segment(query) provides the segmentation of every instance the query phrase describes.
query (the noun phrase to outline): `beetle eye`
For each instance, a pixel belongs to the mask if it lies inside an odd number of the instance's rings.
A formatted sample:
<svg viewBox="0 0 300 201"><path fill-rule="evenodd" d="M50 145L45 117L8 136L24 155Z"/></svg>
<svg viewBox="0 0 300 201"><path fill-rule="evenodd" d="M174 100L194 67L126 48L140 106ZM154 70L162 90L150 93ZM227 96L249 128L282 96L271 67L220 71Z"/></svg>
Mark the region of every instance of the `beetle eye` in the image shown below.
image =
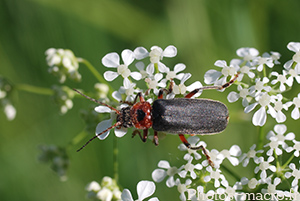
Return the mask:
<svg viewBox="0 0 300 201"><path fill-rule="evenodd" d="M143 120L145 116L145 112L143 110L139 109L137 111L137 119L138 121L142 121Z"/></svg>

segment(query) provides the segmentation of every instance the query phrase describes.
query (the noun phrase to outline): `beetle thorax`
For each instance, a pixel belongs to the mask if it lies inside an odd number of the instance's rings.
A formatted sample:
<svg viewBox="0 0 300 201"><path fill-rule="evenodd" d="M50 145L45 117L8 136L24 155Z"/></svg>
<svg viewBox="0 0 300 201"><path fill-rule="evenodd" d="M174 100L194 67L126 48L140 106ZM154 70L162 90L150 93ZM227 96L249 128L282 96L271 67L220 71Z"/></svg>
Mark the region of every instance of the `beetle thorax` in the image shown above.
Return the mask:
<svg viewBox="0 0 300 201"><path fill-rule="evenodd" d="M121 122L121 126L125 128L129 128L134 126L133 122L132 121L130 113L131 107L125 107L120 110L121 114L118 114L117 117L117 122Z"/></svg>
<svg viewBox="0 0 300 201"><path fill-rule="evenodd" d="M147 129L152 127L152 107L150 103L148 102L139 102L135 104L134 104L131 109L130 112L131 119L134 126L135 127L138 129Z"/></svg>

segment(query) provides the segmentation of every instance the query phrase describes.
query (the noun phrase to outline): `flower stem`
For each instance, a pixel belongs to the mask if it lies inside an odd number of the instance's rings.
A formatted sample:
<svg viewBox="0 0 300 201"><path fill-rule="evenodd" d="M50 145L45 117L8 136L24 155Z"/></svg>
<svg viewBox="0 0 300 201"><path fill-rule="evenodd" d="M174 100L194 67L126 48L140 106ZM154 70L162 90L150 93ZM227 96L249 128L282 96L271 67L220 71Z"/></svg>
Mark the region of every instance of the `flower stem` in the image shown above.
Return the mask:
<svg viewBox="0 0 300 201"><path fill-rule="evenodd" d="M257 148L259 150L263 149L263 146L264 142L263 144L264 140L264 136L265 138L264 133L263 126L259 127L258 145Z"/></svg>
<svg viewBox="0 0 300 201"><path fill-rule="evenodd" d="M238 175L234 172L227 168L225 165L221 164L221 168L227 172L238 181L242 180L241 179L239 175Z"/></svg>
<svg viewBox="0 0 300 201"><path fill-rule="evenodd" d="M113 164L114 178L117 183L118 183L119 176L118 171L119 166L118 161L118 150L117 137L114 137L113 140Z"/></svg>
<svg viewBox="0 0 300 201"><path fill-rule="evenodd" d="M87 67L96 78L98 81L98 82L106 84L109 88L109 94L112 94L114 90L111 86L103 77L96 69L88 60L81 58L78 60L87 66Z"/></svg>
<svg viewBox="0 0 300 201"><path fill-rule="evenodd" d="M44 95L48 95L50 96L54 94L54 91L52 89L40 87L30 85L26 84L19 84L15 85L15 87L18 91L19 90L24 91L37 94Z"/></svg>

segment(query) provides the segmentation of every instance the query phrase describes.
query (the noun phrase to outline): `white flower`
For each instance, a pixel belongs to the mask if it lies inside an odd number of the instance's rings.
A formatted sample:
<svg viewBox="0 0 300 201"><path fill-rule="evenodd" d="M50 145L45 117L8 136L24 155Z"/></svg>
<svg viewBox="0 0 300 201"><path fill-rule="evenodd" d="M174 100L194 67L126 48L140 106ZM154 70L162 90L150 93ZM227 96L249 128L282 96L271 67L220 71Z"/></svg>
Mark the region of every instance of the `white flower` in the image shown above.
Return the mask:
<svg viewBox="0 0 300 201"><path fill-rule="evenodd" d="M267 161L266 160L265 162L263 157L259 157L261 158L257 158L259 159L254 162L257 164L259 164L259 166L258 166L254 169L254 173L257 174L260 170L261 172L260 177L263 181L264 180L267 178L267 174L266 170L270 169L273 173L274 172L276 171L276 167L275 166L270 164L274 159L274 157L269 157Z"/></svg>
<svg viewBox="0 0 300 201"><path fill-rule="evenodd" d="M189 153L185 154L184 159L188 161L189 160L194 157L197 160L201 159L201 154L196 150L188 149L182 142L178 147L179 150L183 151L187 151ZM200 141L199 137L195 136L192 136L187 139L187 140L190 144L193 147L197 147L203 145L201 146L205 147L207 146L205 142L201 141Z"/></svg>
<svg viewBox="0 0 300 201"><path fill-rule="evenodd" d="M300 118L300 114L299 110L300 106L300 92L297 97L294 97L292 103L291 101L286 103L288 107L292 105L296 105L295 106L291 114L291 117L296 120Z"/></svg>
<svg viewBox="0 0 300 201"><path fill-rule="evenodd" d="M269 112L273 118L275 118L278 123L281 123L286 121L286 117L284 113L283 114L282 109L288 110L288 105L282 103L283 96L280 94L275 95L277 96L272 96L274 99L271 100L274 105L274 108L270 107L269 110L270 110Z"/></svg>
<svg viewBox="0 0 300 201"><path fill-rule="evenodd" d="M196 179L197 176L195 172L194 173L194 169L200 170L202 169L202 165L198 163L198 164L195 165L191 163L192 159L190 160L189 160L187 164L184 165L179 169L183 168L184 170L183 169L180 173L179 171L179 176L183 178L185 178L188 172L190 172L190 175L192 179Z"/></svg>
<svg viewBox="0 0 300 201"><path fill-rule="evenodd" d="M235 63L232 60L231 62L229 66L228 66L226 61L222 60L217 60L214 65L222 68L221 72L214 70L210 70L205 73L204 78L204 82L207 84L213 84L220 86L226 83L227 81L227 77L234 77L239 69L239 66ZM221 79L220 77L223 75L223 76Z"/></svg>
<svg viewBox="0 0 300 201"><path fill-rule="evenodd" d="M250 105L245 108L244 112L247 113L251 111L258 105L262 106L261 107L261 108L257 110L254 114L252 118L252 123L256 126L263 126L266 122L267 116L266 111L266 107L273 109L272 111L274 110L270 104L271 102L271 96L266 93L262 93L258 95L260 96L256 96L256 100L259 102L256 102Z"/></svg>
<svg viewBox="0 0 300 201"><path fill-rule="evenodd" d="M138 72L131 72L128 67L134 60L134 53L130 50L127 49L123 50L121 54L124 64L120 64L120 58L118 54L114 52L112 53L106 54L102 59L102 64L107 67L110 68L117 68L117 72L110 71L106 71L104 74L104 78L108 81L112 81L120 75L124 78L126 78L130 76L136 80L140 80L142 77L142 75Z"/></svg>
<svg viewBox="0 0 300 201"><path fill-rule="evenodd" d="M188 188L186 187L192 183L192 181L190 179L186 180L184 184L181 183L179 179L177 179L176 182L177 189L180 194L179 198L180 198L181 201L185 201L186 199L186 197L184 193L186 192Z"/></svg>
<svg viewBox="0 0 300 201"><path fill-rule="evenodd" d="M96 196L99 200L104 201L111 201L113 197L113 194L111 190L105 187L103 187L103 188L99 190Z"/></svg>
<svg viewBox="0 0 300 201"><path fill-rule="evenodd" d="M156 87L163 88L167 87L166 86L166 79L162 80L163 76L161 73L158 73L154 75L152 79L148 77L148 78L145 79L145 82L148 83L148 87L149 89L153 89L154 93L155 94L157 95L159 91L160 90Z"/></svg>
<svg viewBox="0 0 300 201"><path fill-rule="evenodd" d="M49 67L48 71L53 74L59 77L59 81L62 83L65 82L66 78L68 77L76 81L80 81L81 80L81 76L78 71L80 58L76 58L72 51L67 49L66 50L62 49L49 48L45 53L47 57L46 58L47 63Z"/></svg>
<svg viewBox="0 0 300 201"><path fill-rule="evenodd" d="M235 102L240 98L242 98L242 105L245 107L249 105L249 100L248 102L249 97L247 96L251 95L249 90L248 88L244 88L240 85L238 85L237 88L237 90L240 92L238 93L234 91L232 91L228 94L227 98L230 103Z"/></svg>
<svg viewBox="0 0 300 201"><path fill-rule="evenodd" d="M202 87L202 84L198 81L195 82L188 86L185 86L184 83L186 81L191 77L191 74L189 73L187 73L183 75L181 79L180 84L178 85L175 84L173 87L173 92L176 94L184 94L188 91L189 92L193 91L194 89ZM203 92L201 91L199 92L192 97L198 97Z"/></svg>
<svg viewBox="0 0 300 201"><path fill-rule="evenodd" d="M255 73L254 73L250 70L254 70L256 69L255 67L251 67L244 65L246 66L241 67L240 69L240 73L237 79L239 81L241 81L242 80L244 75L247 74L249 78L253 78L255 77Z"/></svg>
<svg viewBox="0 0 300 201"><path fill-rule="evenodd" d="M276 186L277 186L281 183L281 179L277 177L276 177L273 182L273 185L270 181L270 183L268 183L268 188L266 189L262 189L262 193L266 194L267 193L273 195L277 194L277 193L280 191L276 190Z"/></svg>
<svg viewBox="0 0 300 201"><path fill-rule="evenodd" d="M293 59L288 61L284 64L284 68L288 70L290 70L292 67L293 62L297 62L296 63L295 69L297 69L297 72L300 67L300 43L298 42L290 42L287 46L289 50L293 51L294 52L296 53L293 55Z"/></svg>
<svg viewBox="0 0 300 201"><path fill-rule="evenodd" d="M205 176L204 179L205 182L208 182L212 180L213 178L214 182L214 185L216 188L220 186L221 183L222 183L223 184L227 182L227 180L226 180L224 175L223 175L219 169L213 170L210 165L206 168L207 170L210 174L209 176ZM218 181L221 180L221 181L222 182Z"/></svg>
<svg viewBox="0 0 300 201"><path fill-rule="evenodd" d="M256 178L251 178L253 179L250 179L248 183L248 187L251 189L255 189L256 187L259 183Z"/></svg>
<svg viewBox="0 0 300 201"><path fill-rule="evenodd" d="M157 64L158 70L161 72L166 72L167 67L161 62L160 62L163 58L164 57L175 57L177 54L177 48L174 46L170 45L165 48L165 50L157 46L152 46L151 49L150 53L143 47L139 47L134 50L134 54L136 59L140 60L145 58L149 56L150 58L150 62L149 66L154 67L154 64Z"/></svg>
<svg viewBox="0 0 300 201"><path fill-rule="evenodd" d="M274 85L279 82L280 84L280 88L279 86L280 91L285 91L286 89L285 84L286 84L290 87L291 87L293 83L293 79L288 79L286 78L287 74L286 70L285 72L284 70L282 74L280 74L277 72L274 71L272 72L271 73L272 76L276 76L278 78L273 80L272 79L271 84Z"/></svg>
<svg viewBox="0 0 300 201"><path fill-rule="evenodd" d="M271 140L272 141L277 141L279 145L280 145L285 149L289 146L284 142L287 140L291 141L295 139L295 134L291 132L286 135L284 135L287 130L287 129L286 125L282 124L278 124L274 126L274 129L275 133L272 131L270 131L267 135L267 139Z"/></svg>
<svg viewBox="0 0 300 201"><path fill-rule="evenodd" d="M257 57L259 53L259 51L254 48L241 48L237 50L236 53L239 57L242 57L244 61L246 61L250 63L250 61L251 61Z"/></svg>
<svg viewBox="0 0 300 201"><path fill-rule="evenodd" d="M10 103L8 99L4 98L6 99L4 99L0 102L2 102L3 109L4 107L4 112L6 116L6 118L10 121L14 119L15 119L17 111L16 110L14 106Z"/></svg>
<svg viewBox="0 0 300 201"><path fill-rule="evenodd" d="M135 201L140 201L145 200L143 199L150 197L155 191L155 187L156 189L154 182L148 181L140 181L137 185L137 189L138 199ZM121 197L122 201L134 201L130 192L128 189L124 189L121 195ZM148 200L151 201L158 201L158 199L156 198L152 198Z"/></svg>
<svg viewBox="0 0 300 201"><path fill-rule="evenodd" d="M269 57L267 56L269 55L263 55L261 58L260 56L255 58L254 61L257 66L258 64L257 69L260 73L263 69L264 65L269 66L267 67L271 68L275 65L274 64L271 58Z"/></svg>
<svg viewBox="0 0 300 201"><path fill-rule="evenodd" d="M270 86L266 86L266 85L269 81L270 80L266 77L263 77L261 81L261 78L259 78L255 79L255 85L250 87L249 89L251 94L254 92L252 91L256 91L256 94L258 94L263 91L269 92L270 90L271 92L271 88Z"/></svg>
<svg viewBox="0 0 300 201"><path fill-rule="evenodd" d="M292 146L294 147L289 147L285 150L288 152L292 152L291 151L295 150L294 153L295 156L298 157L299 157L300 147L300 142L299 142L295 140L293 140L294 145Z"/></svg>
<svg viewBox="0 0 300 201"><path fill-rule="evenodd" d="M233 166L237 166L239 164L239 160L236 158L241 155L241 150L239 146L238 145L234 145L229 149L231 150L227 150L225 149L220 152L220 154L221 154L230 161Z"/></svg>
<svg viewBox="0 0 300 201"><path fill-rule="evenodd" d="M245 168L248 164L251 157L255 162L258 158L256 155L258 153L263 153L263 150L261 150L255 151L256 145L257 144L255 144L251 146L249 151L248 152L243 154L240 159L240 162L243 161L243 164L242 164Z"/></svg>
<svg viewBox="0 0 300 201"><path fill-rule="evenodd" d="M152 173L152 177L155 182L160 182L167 176L169 176L170 177L166 180L166 184L168 188L172 187L175 185L175 181L174 176L180 172L181 168L177 169L179 168L175 167L176 166L171 167L168 161L162 160L158 163L158 167L163 169L155 169Z"/></svg>
<svg viewBox="0 0 300 201"><path fill-rule="evenodd" d="M91 191L98 192L101 188L98 182L94 181L90 182L86 187L86 190L89 191Z"/></svg>
<svg viewBox="0 0 300 201"><path fill-rule="evenodd" d="M96 112L101 113L109 113L111 114L111 118L107 120L105 120L101 122L97 125L95 134L97 135L98 134L102 132L111 126L112 126L112 123L116 118L115 112L113 111L109 108L105 106L97 106L95 109ZM127 129L122 127L119 129L115 128L114 131L116 136L118 137L122 137L127 133ZM109 135L110 131L109 129L108 131L104 133L97 137L101 140L104 140Z"/></svg>
<svg viewBox="0 0 300 201"><path fill-rule="evenodd" d="M294 163L290 163L289 166L289 167L292 171L292 173L290 172L286 172L285 175L286 178L290 178L291 176L295 178L294 179L292 183L292 187L294 187L298 185L298 181L300 178L300 169L297 169Z"/></svg>
<svg viewBox="0 0 300 201"><path fill-rule="evenodd" d="M134 99L136 95L135 92L137 92L136 88L135 90L136 84L137 83L132 83L128 78L124 78L123 82L123 86L121 86L118 92L121 94L125 94L126 96L126 100Z"/></svg>

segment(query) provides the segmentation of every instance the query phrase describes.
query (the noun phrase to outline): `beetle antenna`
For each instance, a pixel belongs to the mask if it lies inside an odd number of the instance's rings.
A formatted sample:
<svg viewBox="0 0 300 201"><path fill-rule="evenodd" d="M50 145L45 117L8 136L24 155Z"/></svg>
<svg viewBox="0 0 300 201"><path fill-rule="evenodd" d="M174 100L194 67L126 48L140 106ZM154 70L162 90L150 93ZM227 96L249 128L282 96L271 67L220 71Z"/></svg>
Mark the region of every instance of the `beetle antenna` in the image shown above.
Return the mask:
<svg viewBox="0 0 300 201"><path fill-rule="evenodd" d="M77 152L78 152L88 145L90 142L101 135L115 127L121 125L121 122L118 122L116 123L110 127L103 131L97 134L86 142L82 147L77 150Z"/></svg>
<svg viewBox="0 0 300 201"><path fill-rule="evenodd" d="M82 93L78 90L74 88L73 89L74 91L88 99L94 102L107 107L111 109L112 110L113 110L118 114L120 114L120 111L113 107L109 105L99 101L86 95Z"/></svg>

